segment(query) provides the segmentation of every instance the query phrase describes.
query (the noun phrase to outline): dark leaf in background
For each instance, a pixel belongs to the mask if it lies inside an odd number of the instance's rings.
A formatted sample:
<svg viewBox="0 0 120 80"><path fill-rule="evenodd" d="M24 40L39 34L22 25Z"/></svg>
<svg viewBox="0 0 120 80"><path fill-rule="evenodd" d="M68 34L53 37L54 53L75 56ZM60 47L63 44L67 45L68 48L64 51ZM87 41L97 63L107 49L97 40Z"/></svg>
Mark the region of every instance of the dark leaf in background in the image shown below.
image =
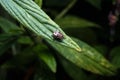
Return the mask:
<svg viewBox="0 0 120 80"><path fill-rule="evenodd" d="M6 69L2 67L0 67L0 68L0 80L6 80L6 74L7 76Z"/></svg>
<svg viewBox="0 0 120 80"><path fill-rule="evenodd" d="M56 71L56 65L57 65L56 61L54 57L51 53L47 48L46 46L41 44L42 45L38 45L34 47L34 50L37 55L38 55L39 59L43 61L50 69L51 71L55 73Z"/></svg>
<svg viewBox="0 0 120 80"><path fill-rule="evenodd" d="M88 28L71 28L73 27L65 29L66 33L71 36L73 36L81 40L91 44L95 44L98 43L97 40L97 35L92 29Z"/></svg>
<svg viewBox="0 0 120 80"><path fill-rule="evenodd" d="M18 36L14 36L6 34L1 34L0 37L0 55L1 55L6 51L13 45L14 45L14 44L17 40Z"/></svg>
<svg viewBox="0 0 120 80"><path fill-rule="evenodd" d="M96 27L96 28L100 26L92 22L86 20L78 17L77 16L69 15L68 15L64 17L56 20L56 23L60 25L62 29L63 27L63 29L66 28L81 28L92 27Z"/></svg>
<svg viewBox="0 0 120 80"><path fill-rule="evenodd" d="M45 0L45 5L48 6L54 7L57 6L57 7L61 6L65 6L72 0Z"/></svg>
<svg viewBox="0 0 120 80"><path fill-rule="evenodd" d="M99 9L101 9L101 1L103 0L85 0L95 7Z"/></svg>
<svg viewBox="0 0 120 80"><path fill-rule="evenodd" d="M82 69L70 62L63 57L59 55L58 56L59 58L61 63L65 70L68 74L73 80L88 80L88 78L86 74L84 73Z"/></svg>
<svg viewBox="0 0 120 80"><path fill-rule="evenodd" d="M21 29L17 26L15 26L17 25L4 18L0 17L0 26L5 33L10 33L8 34L12 33L10 34L15 33L17 33L15 34L20 33Z"/></svg>
<svg viewBox="0 0 120 80"><path fill-rule="evenodd" d="M32 63L37 57L32 51L32 47L27 47L29 48L26 48L18 53L19 54L14 55L14 57L10 60L3 64L2 67L10 69L8 68L17 68L23 70L25 70L27 66L31 65L29 64L33 64Z"/></svg>
<svg viewBox="0 0 120 80"><path fill-rule="evenodd" d="M37 64L36 68L35 66L35 73L33 78L35 78L32 80L57 80L55 78L55 74L51 72L51 71L44 63L40 62L40 64Z"/></svg>
<svg viewBox="0 0 120 80"><path fill-rule="evenodd" d="M18 40L17 41L18 43L23 44L31 44L32 46L33 43L31 39L29 38L31 37L25 36L20 36Z"/></svg>
<svg viewBox="0 0 120 80"><path fill-rule="evenodd" d="M111 58L111 62L116 66L119 68L120 68L120 46L113 48L110 54Z"/></svg>

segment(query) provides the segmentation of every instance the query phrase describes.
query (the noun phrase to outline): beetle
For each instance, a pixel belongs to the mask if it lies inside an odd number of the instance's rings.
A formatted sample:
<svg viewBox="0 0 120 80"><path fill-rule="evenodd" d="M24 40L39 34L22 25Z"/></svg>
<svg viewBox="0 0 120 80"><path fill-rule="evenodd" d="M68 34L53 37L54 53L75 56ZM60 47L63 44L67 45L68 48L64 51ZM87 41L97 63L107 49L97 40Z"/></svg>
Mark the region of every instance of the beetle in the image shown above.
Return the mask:
<svg viewBox="0 0 120 80"><path fill-rule="evenodd" d="M62 41L64 37L62 33L58 30L57 30L55 31L54 31L52 35L54 39L58 41Z"/></svg>

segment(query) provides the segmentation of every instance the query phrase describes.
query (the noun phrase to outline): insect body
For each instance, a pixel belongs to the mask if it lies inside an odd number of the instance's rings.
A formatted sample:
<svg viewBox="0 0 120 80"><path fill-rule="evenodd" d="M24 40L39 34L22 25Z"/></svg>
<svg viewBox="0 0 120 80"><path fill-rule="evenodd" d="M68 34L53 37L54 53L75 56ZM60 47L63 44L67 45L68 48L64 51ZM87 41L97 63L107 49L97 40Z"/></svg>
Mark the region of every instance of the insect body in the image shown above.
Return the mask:
<svg viewBox="0 0 120 80"><path fill-rule="evenodd" d="M61 34L58 30L52 33L54 34L52 35L55 40L62 41L62 40L64 37L62 33Z"/></svg>

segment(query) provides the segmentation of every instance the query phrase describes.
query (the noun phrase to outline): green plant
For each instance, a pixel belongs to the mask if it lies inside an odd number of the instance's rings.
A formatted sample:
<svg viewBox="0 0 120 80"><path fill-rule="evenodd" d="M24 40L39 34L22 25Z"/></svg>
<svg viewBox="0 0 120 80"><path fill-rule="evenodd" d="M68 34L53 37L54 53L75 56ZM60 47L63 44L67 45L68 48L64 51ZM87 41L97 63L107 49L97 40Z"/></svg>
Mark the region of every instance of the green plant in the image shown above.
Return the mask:
<svg viewBox="0 0 120 80"><path fill-rule="evenodd" d="M107 51L105 52L100 51L105 47L99 47L97 44L95 48L94 48L90 46L84 42L78 39L88 40L91 44L92 39L89 40L89 36L89 35L93 35L90 37L94 37L94 41L96 45L97 41L96 39L99 34L97 35L94 34L94 29L98 29L102 31L102 27L99 25L90 21L86 20L82 18L77 18L76 16L67 14L67 10L68 11L72 8L76 1L77 0L73 0L69 3L69 0L65 2L69 4L68 5L61 13L56 16L54 21L40 8L42 5L42 0L35 0L35 2L31 0L0 0L1 10L2 8L1 13L6 13L0 15L0 26L1 30L0 39L0 53L1 57L5 58L5 62L4 60L0 66L0 80L6 80L13 79L17 80L21 78L20 80L55 80L60 78L60 76L56 77L55 74L59 74L59 64L64 69L60 68L62 70L74 80L79 80L83 79L84 80L95 79L100 76L96 76L98 75L107 76L112 76L116 74L117 66L111 64L101 53L107 53ZM63 29L69 32L71 28L73 32L77 32L76 28L80 28L81 32L75 33L75 35L80 36L75 38L69 36L61 29ZM100 6L101 1L93 0L90 1L88 0L85 1L88 2L99 9L100 9ZM52 36L55 31L59 31L62 36L63 34L63 38L58 38L61 40L59 40ZM51 10L51 14L57 15L57 12ZM86 35L81 33L86 33L81 31L87 31L88 33L86 37L84 37ZM20 74L18 78L15 77L15 73ZM6 55L10 57L11 58L7 59L3 56ZM12 74L15 78L10 78ZM91 72L92 72L90 77L89 72L89 70ZM88 78L85 76L89 75L89 77ZM95 5L95 3L99 4L99 5ZM113 52L111 54L115 52L113 50ZM115 58L114 61L112 62L115 62ZM82 38L83 35L84 38ZM83 29L86 28L85 30ZM93 30L91 29L94 28Z"/></svg>

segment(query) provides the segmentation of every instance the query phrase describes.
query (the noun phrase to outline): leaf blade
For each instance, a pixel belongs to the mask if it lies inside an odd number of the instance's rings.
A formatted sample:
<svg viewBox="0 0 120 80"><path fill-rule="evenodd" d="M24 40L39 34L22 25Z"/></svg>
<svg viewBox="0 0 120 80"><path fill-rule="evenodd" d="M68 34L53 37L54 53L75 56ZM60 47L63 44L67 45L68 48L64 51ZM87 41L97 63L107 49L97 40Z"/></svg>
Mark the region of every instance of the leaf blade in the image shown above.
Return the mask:
<svg viewBox="0 0 120 80"><path fill-rule="evenodd" d="M58 30L63 34L64 38L62 42L60 42L60 44L73 48L79 51L81 51L80 47L68 36L64 33L62 29L47 16L39 7L39 6L36 5L33 1L29 0L30 1L24 0L1 0L0 3L10 14L25 26L30 29L38 35L38 36L42 36L42 37L53 41L55 39L52 36L54 31Z"/></svg>
<svg viewBox="0 0 120 80"><path fill-rule="evenodd" d="M106 75L114 75L115 71L116 73L116 68L111 64L98 52L83 42L75 39L73 40L77 43L78 43L82 50L81 52L76 51L72 49L67 49L69 48L60 45L56 43L48 41L49 44L53 46L52 47L56 49L60 54L61 55L71 62L78 66L79 67L80 67L87 70L97 74Z"/></svg>
<svg viewBox="0 0 120 80"><path fill-rule="evenodd" d="M100 26L94 23L81 18L79 18L73 15L68 15L64 17L56 20L56 23L60 25L63 29L66 28L81 28L92 27L96 27L96 28Z"/></svg>
<svg viewBox="0 0 120 80"><path fill-rule="evenodd" d="M33 48L33 51L38 54L39 59L43 61L50 69L51 71L55 73L56 71L57 64L55 58L54 57L50 52L47 47L41 44L36 46Z"/></svg>
<svg viewBox="0 0 120 80"><path fill-rule="evenodd" d="M101 9L101 0L85 0L95 7L99 9Z"/></svg>

